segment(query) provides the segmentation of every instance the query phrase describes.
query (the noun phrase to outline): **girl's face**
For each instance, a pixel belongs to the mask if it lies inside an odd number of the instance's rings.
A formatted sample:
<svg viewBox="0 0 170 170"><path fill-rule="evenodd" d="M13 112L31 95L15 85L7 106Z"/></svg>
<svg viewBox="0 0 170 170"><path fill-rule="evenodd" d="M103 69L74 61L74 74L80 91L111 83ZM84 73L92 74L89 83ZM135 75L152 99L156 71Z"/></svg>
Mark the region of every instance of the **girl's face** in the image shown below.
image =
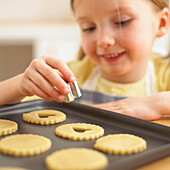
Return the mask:
<svg viewBox="0 0 170 170"><path fill-rule="evenodd" d="M145 75L146 71L147 61L150 55L151 50L152 46L156 33L156 28L158 24L157 18L157 14L153 11L153 3L148 0L75 0L74 5L75 15L81 29L82 43L83 49L85 53L89 56L91 60L101 68L102 76L109 80L118 82L122 83L126 83L136 81L140 79Z"/></svg>

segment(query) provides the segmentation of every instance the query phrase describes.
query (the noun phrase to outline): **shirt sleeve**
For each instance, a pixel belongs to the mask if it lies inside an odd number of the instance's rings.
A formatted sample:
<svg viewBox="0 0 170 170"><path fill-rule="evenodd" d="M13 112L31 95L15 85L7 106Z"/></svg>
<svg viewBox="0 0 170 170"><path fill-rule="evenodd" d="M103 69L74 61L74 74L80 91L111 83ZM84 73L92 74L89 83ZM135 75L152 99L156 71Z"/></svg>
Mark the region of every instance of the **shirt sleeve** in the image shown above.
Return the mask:
<svg viewBox="0 0 170 170"><path fill-rule="evenodd" d="M67 63L67 64L75 76L78 80L79 85L81 86L89 76L91 73L94 67L94 64L90 61L88 57L84 57L82 60L78 60L70 62Z"/></svg>
<svg viewBox="0 0 170 170"><path fill-rule="evenodd" d="M153 59L153 61L155 69L155 73L157 88L159 92L164 91L170 91L170 55L167 59L163 59L162 57L162 59L158 57Z"/></svg>

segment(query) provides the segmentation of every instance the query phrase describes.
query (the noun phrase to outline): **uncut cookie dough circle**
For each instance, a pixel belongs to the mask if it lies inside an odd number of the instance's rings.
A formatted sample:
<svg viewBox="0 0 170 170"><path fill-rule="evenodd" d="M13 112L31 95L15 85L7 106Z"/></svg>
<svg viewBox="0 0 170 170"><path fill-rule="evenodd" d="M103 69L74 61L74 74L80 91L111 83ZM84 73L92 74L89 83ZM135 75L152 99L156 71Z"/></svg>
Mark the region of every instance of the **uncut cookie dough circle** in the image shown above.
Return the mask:
<svg viewBox="0 0 170 170"><path fill-rule="evenodd" d="M15 167L4 167L0 166L0 170L27 170L29 169Z"/></svg>
<svg viewBox="0 0 170 170"><path fill-rule="evenodd" d="M16 122L8 120L2 119L0 119L0 136L3 135L11 134L12 133L18 130L18 124Z"/></svg>
<svg viewBox="0 0 170 170"><path fill-rule="evenodd" d="M23 120L30 123L37 124L45 125L59 123L59 122L63 122L66 118L66 116L63 112L55 110L35 110L37 111L33 111L28 113L23 113Z"/></svg>
<svg viewBox="0 0 170 170"><path fill-rule="evenodd" d="M83 170L102 169L106 167L108 163L107 157L103 154L102 153L91 149L81 148L68 148L70 149L65 149L58 151L57 151L46 157L45 161L48 168L48 169L53 170L53 169L58 170L67 170L65 169L74 170Z"/></svg>
<svg viewBox="0 0 170 170"><path fill-rule="evenodd" d="M101 127L97 125L88 124L84 123L74 123L70 124L62 125L56 128L55 130L55 134L64 138L67 138L73 140L85 140L94 139L99 137L103 135L104 133L104 129ZM80 131L82 132L79 132Z"/></svg>
<svg viewBox="0 0 170 170"><path fill-rule="evenodd" d="M50 149L51 147L51 141L47 138L43 136L36 135L30 134L19 134L15 135L12 135L4 138L0 140L0 152L4 153L5 154L16 156L28 156L37 155L42 153Z"/></svg>
<svg viewBox="0 0 170 170"><path fill-rule="evenodd" d="M98 138L94 146L95 148L104 152L106 152L112 154L121 154L119 155L127 154L131 154L140 152L146 149L147 145L145 140L137 136L129 134L112 134L114 135L109 135L102 137L99 140Z"/></svg>

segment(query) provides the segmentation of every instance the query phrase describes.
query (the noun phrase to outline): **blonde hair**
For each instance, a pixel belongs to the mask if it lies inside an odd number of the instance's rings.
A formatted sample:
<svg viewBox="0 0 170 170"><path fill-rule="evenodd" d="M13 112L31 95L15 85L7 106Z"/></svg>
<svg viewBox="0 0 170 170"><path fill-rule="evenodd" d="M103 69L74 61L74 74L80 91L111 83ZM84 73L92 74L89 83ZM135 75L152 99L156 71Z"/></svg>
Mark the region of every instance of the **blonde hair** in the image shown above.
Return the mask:
<svg viewBox="0 0 170 170"><path fill-rule="evenodd" d="M169 8L169 0L150 0L148 1L152 1L156 6L157 7L161 10L164 8ZM81 46L80 47L77 57L78 60L82 60L85 56L85 54ZM75 0L70 0L71 7L74 12L74 4Z"/></svg>
<svg viewBox="0 0 170 170"><path fill-rule="evenodd" d="M150 0L155 4L161 9L165 8L169 8L169 0Z"/></svg>
<svg viewBox="0 0 170 170"><path fill-rule="evenodd" d="M158 7L161 9L165 8L169 8L169 0L149 0L151 1ZM74 12L74 4L75 0L70 0L71 7Z"/></svg>

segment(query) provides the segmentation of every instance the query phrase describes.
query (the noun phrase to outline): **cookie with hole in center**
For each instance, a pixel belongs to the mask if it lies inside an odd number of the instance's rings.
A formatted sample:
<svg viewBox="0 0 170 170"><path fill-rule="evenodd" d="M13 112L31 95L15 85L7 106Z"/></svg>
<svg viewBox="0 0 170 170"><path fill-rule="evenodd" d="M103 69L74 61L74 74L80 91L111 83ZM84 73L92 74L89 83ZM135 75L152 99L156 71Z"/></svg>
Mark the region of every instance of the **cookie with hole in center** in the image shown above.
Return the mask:
<svg viewBox="0 0 170 170"><path fill-rule="evenodd" d="M73 140L85 140L94 139L99 137L103 135L104 133L104 129L101 127L97 125L82 123L71 123L73 124L68 124L62 125L56 128L55 130L55 134L61 137L66 138Z"/></svg>
<svg viewBox="0 0 170 170"><path fill-rule="evenodd" d="M54 124L65 121L66 117L66 116L63 112L56 110L35 110L37 111L33 111L28 113L23 113L23 120L30 123L37 124L45 125Z"/></svg>

